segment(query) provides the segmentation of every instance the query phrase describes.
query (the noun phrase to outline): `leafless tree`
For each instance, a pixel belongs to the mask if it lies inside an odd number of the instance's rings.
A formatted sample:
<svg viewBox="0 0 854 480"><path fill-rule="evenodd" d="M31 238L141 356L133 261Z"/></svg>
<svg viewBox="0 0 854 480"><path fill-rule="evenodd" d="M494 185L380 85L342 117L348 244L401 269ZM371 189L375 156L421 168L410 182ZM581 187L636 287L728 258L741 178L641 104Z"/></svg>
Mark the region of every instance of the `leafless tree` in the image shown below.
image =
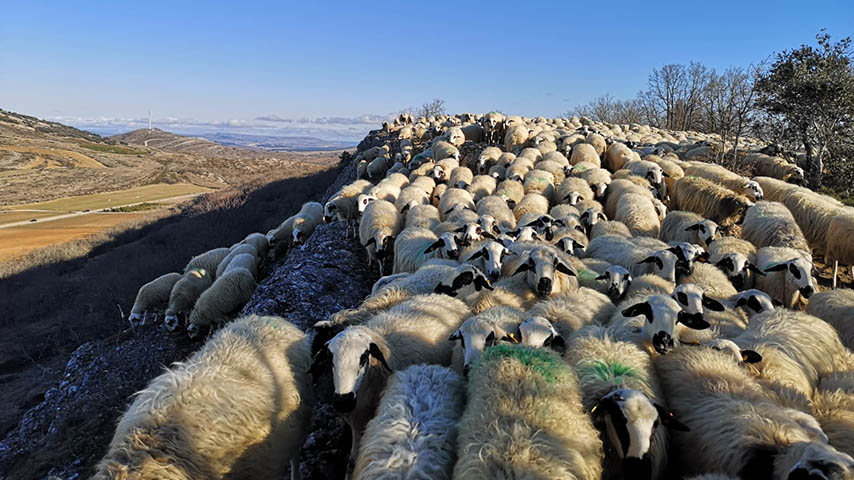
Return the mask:
<svg viewBox="0 0 854 480"><path fill-rule="evenodd" d="M650 123L669 129L678 130L687 130L696 128L699 118L700 107L704 89L710 77L705 66L696 62L691 62L688 66L676 64L665 65L660 69L654 69L649 77L647 90L638 95L643 104L643 108Z"/></svg>
<svg viewBox="0 0 854 480"><path fill-rule="evenodd" d="M427 102L425 102L418 111L416 116L420 116L427 117L440 115L445 113L445 101L441 99L437 98Z"/></svg>
<svg viewBox="0 0 854 480"><path fill-rule="evenodd" d="M732 155L729 160L735 162L737 155L738 144L741 137L749 126L754 109L754 98L755 94L754 83L756 69L752 67L748 72L739 67L731 67L721 74L717 74L713 69L708 75L708 80L702 93L701 105L701 121L700 128L704 131L720 134L720 147L718 153L718 161L723 163L725 155L727 142L732 138L733 144Z"/></svg>
<svg viewBox="0 0 854 480"><path fill-rule="evenodd" d="M607 94L599 97L584 105L578 106L566 114L569 116L585 116L590 118L595 121L620 124L635 123L640 123L644 121L644 113L638 100L620 100L613 98L611 95Z"/></svg>

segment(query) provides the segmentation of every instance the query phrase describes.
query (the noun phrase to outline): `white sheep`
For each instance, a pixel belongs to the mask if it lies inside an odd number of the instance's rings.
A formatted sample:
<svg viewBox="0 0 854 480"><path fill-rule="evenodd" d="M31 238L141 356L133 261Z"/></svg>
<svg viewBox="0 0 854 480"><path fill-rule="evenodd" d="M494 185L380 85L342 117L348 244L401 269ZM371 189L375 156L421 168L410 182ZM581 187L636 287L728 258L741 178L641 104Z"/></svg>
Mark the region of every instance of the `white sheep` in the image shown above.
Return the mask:
<svg viewBox="0 0 854 480"><path fill-rule="evenodd" d="M525 246L518 250L515 245L509 249L516 254L513 259L505 264L502 272L514 276L524 272L526 282L531 291L542 297L546 297L574 291L579 287L576 278L576 269L570 266L574 263L572 258L550 246L540 245L531 247Z"/></svg>
<svg viewBox="0 0 854 480"><path fill-rule="evenodd" d="M611 320L608 327L611 333L620 340L633 341L642 345L650 351L654 351L663 355L673 351L688 332L685 330L703 330L709 328L709 324L703 320L692 316L680 316L682 310L680 304L670 296L662 295L649 296L644 294L637 294L628 297L621 303Z"/></svg>
<svg viewBox="0 0 854 480"><path fill-rule="evenodd" d="M527 317L541 317L549 321L564 339L570 338L573 333L592 323L604 325L615 312L615 308L608 297L591 289L582 287L575 292L540 300L526 312ZM525 342L529 340L523 334L519 341ZM534 346L532 342L527 345Z"/></svg>
<svg viewBox="0 0 854 480"><path fill-rule="evenodd" d="M827 240L826 263L834 265L834 270L833 285L836 286L838 271L838 267L840 263L849 266L852 277L854 279L854 249L850 240L854 235L854 209L848 208L840 210L838 214L831 219L827 232Z"/></svg>
<svg viewBox="0 0 854 480"><path fill-rule="evenodd" d="M640 158L638 154L634 152L622 142L613 142L608 148L605 154L606 165L608 169L614 172L623 168L626 163L632 160L639 160Z"/></svg>
<svg viewBox="0 0 854 480"><path fill-rule="evenodd" d="M239 255L244 254L251 255L254 259L255 264L253 266L250 270L253 274L253 275L257 277L257 265L260 259L257 250L252 245L240 243L232 246L228 255L220 262L215 271L216 273L214 278L219 278L234 258Z"/></svg>
<svg viewBox="0 0 854 480"><path fill-rule="evenodd" d="M406 214L409 209L418 205L428 205L430 202L430 198L429 193L424 192L424 190L416 186L409 186L401 190L400 194L394 203L398 211L402 214Z"/></svg>
<svg viewBox="0 0 854 480"><path fill-rule="evenodd" d="M433 258L448 258L455 259L459 257L459 249L456 236L449 231L438 236L431 231L423 228L407 228L402 231L394 243L393 252L394 256L393 273L416 272L424 263Z"/></svg>
<svg viewBox="0 0 854 480"><path fill-rule="evenodd" d="M660 238L666 242L685 242L698 244L708 249L713 242L720 238L719 227L716 223L692 212L675 210L669 212L665 217L661 224Z"/></svg>
<svg viewBox="0 0 854 480"><path fill-rule="evenodd" d="M213 275L216 271L219 264L231 251L227 248L215 248L192 258L184 268L184 273L190 272L192 270L204 270Z"/></svg>
<svg viewBox="0 0 854 480"><path fill-rule="evenodd" d="M757 248L768 247L785 247L801 250L810 255L812 251L802 231L785 205L777 202L760 201L748 209L742 225L742 238L754 244Z"/></svg>
<svg viewBox="0 0 854 480"><path fill-rule="evenodd" d="M437 161L449 158L453 158L459 161L460 156L460 152L455 146L448 142L440 140L438 141L434 141L431 147L432 157Z"/></svg>
<svg viewBox="0 0 854 480"><path fill-rule="evenodd" d="M509 208L513 208L521 201L525 194L524 191L524 187L520 181L508 179L498 184L494 195L505 199Z"/></svg>
<svg viewBox="0 0 854 480"><path fill-rule="evenodd" d="M766 275L756 266L756 247L748 241L726 235L708 246L709 256L709 262L724 271L735 288L739 290L748 290L753 288L757 275L762 276Z"/></svg>
<svg viewBox="0 0 854 480"><path fill-rule="evenodd" d="M414 365L390 376L377 409L378 413L367 425L353 472L353 479L374 479L392 476L399 478L422 478L450 480L456 456L456 425L465 405L465 380L447 368L433 365Z"/></svg>
<svg viewBox="0 0 854 480"><path fill-rule="evenodd" d="M207 270L199 269L194 269L185 273L175 284L170 293L168 306L165 314L164 325L170 332L174 330L178 327L183 316L189 315L201 294L212 285L213 277Z"/></svg>
<svg viewBox="0 0 854 480"><path fill-rule="evenodd" d="M362 325L348 327L326 342L315 357L311 370L314 375L331 370L334 389L333 405L344 417L351 429L352 439L350 456L351 466L360 447L360 439L368 422L373 416L389 374L415 364L449 365L453 346L446 340L459 326L469 311L465 303L447 296L433 294L416 296L385 311L378 313Z"/></svg>
<svg viewBox="0 0 854 480"><path fill-rule="evenodd" d="M756 288L766 292L775 300L790 308L808 299L816 290L812 272L813 267L811 257L799 250L789 248L766 247L758 249L756 257L756 264L766 275L756 277Z"/></svg>
<svg viewBox="0 0 854 480"><path fill-rule="evenodd" d="M487 173L491 167L496 165L503 152L498 147L490 146L483 149L478 156L475 167L478 173L483 174Z"/></svg>
<svg viewBox="0 0 854 480"><path fill-rule="evenodd" d="M854 350L854 305L854 290L848 289L836 289L819 293L812 297L806 310L806 312L823 320L836 328L843 343L847 348Z"/></svg>
<svg viewBox="0 0 854 480"><path fill-rule="evenodd" d="M298 476L297 463L300 449L309 431L312 406L311 380L307 374L311 359L307 338L301 330L279 317L249 316L233 322L218 333L187 360L174 366L153 380L133 398L133 402L120 419L106 455L99 463L93 478L99 480L122 478L132 479L155 478L174 480L187 480L205 478L283 478L290 463L292 480Z"/></svg>
<svg viewBox="0 0 854 480"><path fill-rule="evenodd" d="M191 338L195 338L200 334L203 326L220 325L226 322L229 317L237 313L250 299L257 285L253 274L244 268L235 268L225 271L223 276L216 279L211 286L202 293L197 300L189 317L188 333Z"/></svg>
<svg viewBox="0 0 854 480"><path fill-rule="evenodd" d="M764 199L764 194L763 189L759 183L732 172L719 165L702 162L698 162L693 164L685 170L684 174L690 176L698 176L722 185L738 193L745 195L755 202Z"/></svg>
<svg viewBox="0 0 854 480"><path fill-rule="evenodd" d="M240 243L243 244L247 244L252 245L255 249L259 258L259 261L263 261L267 256L270 249L270 245L265 235L257 232L248 234Z"/></svg>
<svg viewBox="0 0 854 480"><path fill-rule="evenodd" d="M582 164L577 164L573 169L573 174L578 176L587 182L593 191L595 200L602 200L606 193L608 187L613 180L611 174L607 170L600 168L587 168L581 169Z"/></svg>
<svg viewBox="0 0 854 480"><path fill-rule="evenodd" d="M604 260L614 265L620 265L627 269L635 277L648 273L655 273L672 282L676 281L676 269L679 258L671 251L667 250L667 245L663 244L665 248L658 249L639 245L637 240L632 240L616 235L606 235L592 239L585 252L586 257Z"/></svg>
<svg viewBox="0 0 854 480"><path fill-rule="evenodd" d="M435 180L428 176L422 175L414 177L415 178L410 177L410 187L416 187L424 191L427 195L431 195L436 185Z"/></svg>
<svg viewBox="0 0 854 480"><path fill-rule="evenodd" d="M347 228L348 237L352 228L354 237L357 230L356 223L360 212L357 204L358 196L367 193L373 186L369 180L357 180L352 183L344 186L337 192L332 197L324 206L324 221L329 222L336 218L340 221L345 221Z"/></svg>
<svg viewBox="0 0 854 480"><path fill-rule="evenodd" d="M691 211L713 221L722 226L729 226L738 222L751 202L743 195L738 194L727 188L702 178L688 176L680 179L675 183L671 198L671 209Z"/></svg>
<svg viewBox="0 0 854 480"><path fill-rule="evenodd" d="M425 228L431 230L433 230L441 223L439 211L434 205L417 205L409 208L406 214L405 228Z"/></svg>
<svg viewBox="0 0 854 480"><path fill-rule="evenodd" d="M484 350L495 345L507 337L515 328L524 317L524 312L517 308L505 306L495 306L487 309L465 320L459 328L447 339L455 344L452 356L452 367L459 373L467 375L470 368L480 357Z"/></svg>
<svg viewBox="0 0 854 480"><path fill-rule="evenodd" d="M494 193L497 187L497 183L494 177L487 175L477 175L474 176L468 189L472 193L475 203L478 203L481 199Z"/></svg>
<svg viewBox="0 0 854 480"><path fill-rule="evenodd" d="M455 207L468 209L474 211L476 210L476 206L470 192L462 189L449 187L441 196L438 206L441 220L445 221Z"/></svg>
<svg viewBox="0 0 854 480"><path fill-rule="evenodd" d="M393 245L395 238L400 232L404 223L403 218L392 203L382 200L375 200L367 206L360 222L359 233L360 242L365 248L367 252L369 265L377 260L381 276L384 269L387 256L393 254Z"/></svg>
<svg viewBox="0 0 854 480"><path fill-rule="evenodd" d="M467 167L463 166L459 166L451 170L450 174L447 181L448 185L463 189L467 189L471 186L474 176L471 170Z"/></svg>
<svg viewBox="0 0 854 480"><path fill-rule="evenodd" d="M132 328L133 327L144 325L148 316L149 310L153 313L156 321L157 312L168 308L169 301L171 292L174 286L183 276L178 273L167 273L156 278L140 287L129 315L128 319Z"/></svg>
<svg viewBox="0 0 854 480"><path fill-rule="evenodd" d="M607 235L614 235L621 236L628 239L632 238L632 235L627 226L621 222L612 220L608 220L604 221L600 221L592 225L589 236L590 240Z"/></svg>
<svg viewBox="0 0 854 480"><path fill-rule="evenodd" d="M469 249L464 250L461 256L468 262L474 265L484 272L490 280L495 281L500 276L505 258L512 253L507 247L498 241L488 240L476 245Z"/></svg>
<svg viewBox="0 0 854 480"><path fill-rule="evenodd" d="M542 195L550 201L550 202L554 200L555 190L555 180L554 175L546 171L536 168L527 172L524 179L523 184L526 194L537 193Z"/></svg>
<svg viewBox="0 0 854 480"><path fill-rule="evenodd" d="M524 215L530 213L538 215L544 215L548 214L549 208L549 200L544 196L538 193L527 193L522 197L513 210L514 215L517 221Z"/></svg>
<svg viewBox="0 0 854 480"><path fill-rule="evenodd" d="M595 200L596 196L588 183L583 179L576 177L567 177L559 184L556 190L554 199L556 203L567 203L573 206L577 205L580 200Z"/></svg>
<svg viewBox="0 0 854 480"><path fill-rule="evenodd" d="M587 162L599 167L601 166L601 159L594 146L588 143L578 143L573 146L569 161L570 165L575 165L581 162Z"/></svg>
<svg viewBox="0 0 854 480"><path fill-rule="evenodd" d="M646 236L658 238L661 225L653 201L646 195L627 192L619 197L615 214L613 218L617 221L622 222L629 230L633 236Z"/></svg>
<svg viewBox="0 0 854 480"><path fill-rule="evenodd" d="M603 452L602 443L589 417L583 410L575 374L559 356L544 350L518 346L500 345L487 350L469 374L468 403L458 426L458 460L454 470L454 479L491 480L497 478L576 479L591 480L601 478Z"/></svg>
<svg viewBox="0 0 854 480"><path fill-rule="evenodd" d="M484 197L477 203L477 214L482 217L489 216L493 218L495 224L500 229L505 230L511 230L516 228L516 218L512 210L508 205L506 201L500 197L495 195ZM501 233L493 231L494 234Z"/></svg>

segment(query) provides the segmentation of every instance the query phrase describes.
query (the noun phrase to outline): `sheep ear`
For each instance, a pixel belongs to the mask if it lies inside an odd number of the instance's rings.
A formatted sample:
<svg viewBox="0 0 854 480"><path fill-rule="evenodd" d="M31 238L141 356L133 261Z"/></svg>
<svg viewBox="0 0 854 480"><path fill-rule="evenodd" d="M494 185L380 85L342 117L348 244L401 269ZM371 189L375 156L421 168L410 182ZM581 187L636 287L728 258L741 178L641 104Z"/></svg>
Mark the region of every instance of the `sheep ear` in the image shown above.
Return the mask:
<svg viewBox="0 0 854 480"><path fill-rule="evenodd" d="M746 303L747 306L753 310L758 312L762 310L762 307L760 303L756 298L756 297L751 295L747 301L742 303ZM742 301L742 299L739 300Z"/></svg>
<svg viewBox="0 0 854 480"><path fill-rule="evenodd" d="M722 269L733 270L734 270L734 265L731 258L727 257L725 257L717 262L716 264L715 262L715 267Z"/></svg>
<svg viewBox="0 0 854 480"><path fill-rule="evenodd" d="M517 236L520 232L520 231L521 230L518 229L506 232L509 235L513 236Z"/></svg>
<svg viewBox="0 0 854 480"><path fill-rule="evenodd" d="M766 276L766 273L764 272L756 266L750 263L749 262L746 266L747 269L761 276Z"/></svg>
<svg viewBox="0 0 854 480"><path fill-rule="evenodd" d="M659 404L653 404L657 411L662 424L673 430L687 432L691 430L688 427L675 419L673 412L667 410Z"/></svg>
<svg viewBox="0 0 854 480"><path fill-rule="evenodd" d="M525 272L531 270L531 266L527 263L529 262L523 262L512 275L513 276L517 275L517 274Z"/></svg>
<svg viewBox="0 0 854 480"><path fill-rule="evenodd" d="M751 350L742 350L740 351L742 358L743 363L760 363L762 360L762 356L758 352Z"/></svg>
<svg viewBox="0 0 854 480"><path fill-rule="evenodd" d="M376 240L375 238L371 238L366 242L364 246L368 247L366 246L373 244L375 245L376 244Z"/></svg>
<svg viewBox="0 0 854 480"><path fill-rule="evenodd" d="M479 291L485 288L490 291L494 290L489 281L489 280L482 275L477 275L474 280L475 290Z"/></svg>
<svg viewBox="0 0 854 480"><path fill-rule="evenodd" d="M485 253L483 249L480 249L473 253L467 260L467 261L471 261L478 258L482 257L486 254Z"/></svg>
<svg viewBox="0 0 854 480"><path fill-rule="evenodd" d="M702 330L710 328L711 325L706 321L701 318L698 318L694 316L686 315L685 312L680 312L677 316L677 323L681 323L687 327L696 330Z"/></svg>
<svg viewBox="0 0 854 480"><path fill-rule="evenodd" d="M746 304L750 307L750 302L743 297L739 297L736 301L735 303L735 307L740 307ZM753 296L749 298L753 299ZM758 302L755 303L758 305Z"/></svg>
<svg viewBox="0 0 854 480"><path fill-rule="evenodd" d="M376 343L371 343L369 349L370 355L380 362L383 367L390 372L394 371L389 367L386 361L382 352L379 348Z"/></svg>
<svg viewBox="0 0 854 480"><path fill-rule="evenodd" d="M494 346L496 343L496 336L494 331L488 334L485 340L485 346L488 347Z"/></svg>
<svg viewBox="0 0 854 480"><path fill-rule="evenodd" d="M495 240L496 238L494 235L486 231L482 231L481 235L486 238L488 238L492 240Z"/></svg>
<svg viewBox="0 0 854 480"><path fill-rule="evenodd" d="M700 225L701 224L695 224L685 228L685 231L695 231L699 229Z"/></svg>
<svg viewBox="0 0 854 480"><path fill-rule="evenodd" d="M429 253L437 249L442 247L444 244L443 240L439 239L425 249L424 253Z"/></svg>
<svg viewBox="0 0 854 480"><path fill-rule="evenodd" d="M780 263L775 265L767 266L764 270L765 273L772 272L782 271L787 269L788 267L788 263L783 262L785 263Z"/></svg>
<svg viewBox="0 0 854 480"><path fill-rule="evenodd" d="M465 231L466 227L465 225L453 230L453 232L457 233L461 233Z"/></svg>
<svg viewBox="0 0 854 480"><path fill-rule="evenodd" d="M561 261L557 261L555 265L555 269L559 272L563 273L570 276L577 276L575 272L569 267Z"/></svg>
<svg viewBox="0 0 854 480"><path fill-rule="evenodd" d="M643 315L647 318L648 322L652 323L653 319L652 314L652 309L651 305L647 302L643 302L631 306L620 313L626 317L633 317Z"/></svg>
<svg viewBox="0 0 854 480"><path fill-rule="evenodd" d="M453 212L453 208L450 209L444 212L445 215L447 215Z"/></svg>
<svg viewBox="0 0 854 480"><path fill-rule="evenodd" d="M402 214L406 214L410 208L410 206L411 205L408 204L404 205L400 212Z"/></svg>
<svg viewBox="0 0 854 480"><path fill-rule="evenodd" d="M595 280L605 280L609 278L609 276L607 272L605 273L603 273L596 277Z"/></svg>
<svg viewBox="0 0 854 480"><path fill-rule="evenodd" d="M448 341L456 341L462 339L462 335L460 331L461 330L456 330L448 339Z"/></svg>
<svg viewBox="0 0 854 480"><path fill-rule="evenodd" d="M328 362L330 353L328 349L324 347L325 348L320 349L315 355L312 361L312 363L307 373L312 375L313 382L317 382L318 377L321 375L328 365L329 361Z"/></svg>
<svg viewBox="0 0 854 480"><path fill-rule="evenodd" d="M562 355L566 352L566 343L564 339L561 335L556 335L551 338L550 344L549 342L549 347L554 350L558 353Z"/></svg>
<svg viewBox="0 0 854 480"><path fill-rule="evenodd" d="M708 297L704 294L702 298L702 305L712 311L717 311L719 312L724 310L723 304L712 298Z"/></svg>

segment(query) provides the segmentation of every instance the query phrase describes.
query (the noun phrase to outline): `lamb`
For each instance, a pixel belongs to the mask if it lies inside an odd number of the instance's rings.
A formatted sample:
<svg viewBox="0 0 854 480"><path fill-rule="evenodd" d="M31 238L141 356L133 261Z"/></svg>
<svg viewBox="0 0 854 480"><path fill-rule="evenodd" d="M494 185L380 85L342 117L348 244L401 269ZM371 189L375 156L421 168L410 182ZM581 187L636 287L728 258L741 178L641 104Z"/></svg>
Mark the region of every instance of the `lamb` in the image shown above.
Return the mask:
<svg viewBox="0 0 854 480"><path fill-rule="evenodd" d="M605 443L611 445L606 450L606 478L621 478L638 477L654 479L662 478L668 463L667 432L663 427L684 431L686 427L677 421L665 408L665 399L649 355L635 344L613 339L603 327L591 326L580 331L570 340L564 357L568 363L578 374L584 410L592 413Z"/></svg>
<svg viewBox="0 0 854 480"><path fill-rule="evenodd" d="M396 209L402 214L406 214L409 209L418 205L429 205L430 201L429 194L422 189L416 186L409 186L401 190L400 194L394 203Z"/></svg>
<svg viewBox="0 0 854 480"><path fill-rule="evenodd" d="M782 408L766 395L762 387L750 375L748 371L726 353L709 348L686 348L670 355L655 358L655 366L670 407L679 413L679 419L691 430L676 433L673 444L677 447L684 474L719 472L744 478L764 478L783 479L808 478L811 474L818 478L844 478L831 472L842 473L854 468L854 459L837 451L823 440L813 418L790 409Z"/></svg>
<svg viewBox="0 0 854 480"><path fill-rule="evenodd" d="M800 228L789 211L783 204L776 202L760 201L748 209L742 227L742 238L754 244L757 248L768 247L781 247L797 249L808 254L812 253L810 247Z"/></svg>
<svg viewBox="0 0 854 480"><path fill-rule="evenodd" d="M211 286L200 295L189 317L189 324L186 330L191 338L196 338L201 332L202 327L223 324L231 316L235 314L249 301L257 285L253 274L244 268L234 268L226 271L223 276L216 279Z"/></svg>
<svg viewBox="0 0 854 480"><path fill-rule="evenodd" d="M331 371L334 388L333 405L344 417L351 429L352 445L350 456L351 467L360 448L360 440L368 421L372 418L389 374L415 364L450 365L452 347L447 339L459 326L469 311L465 303L447 296L434 294L416 296L385 311L378 313L362 325L348 327L328 341L315 356L310 370L315 377L323 372Z"/></svg>
<svg viewBox="0 0 854 480"><path fill-rule="evenodd" d="M184 315L188 315L191 311L202 293L212 285L213 280L212 276L207 270L199 269L194 269L185 273L175 284L170 293L168 307L165 314L164 325L169 331L173 331L179 326L179 322Z"/></svg>
<svg viewBox="0 0 854 480"><path fill-rule="evenodd" d="M692 212L675 210L668 213L661 224L660 238L666 242L685 242L697 244L709 249L712 242L720 238L719 227L715 222L706 219Z"/></svg>
<svg viewBox="0 0 854 480"><path fill-rule="evenodd" d="M229 254L220 262L215 271L214 278L219 278L231 262L235 257L243 254L247 254L253 256L253 264L250 270L253 274L253 275L257 277L258 252L252 245L246 244L236 244L230 248Z"/></svg>
<svg viewBox="0 0 854 480"><path fill-rule="evenodd" d="M452 356L452 366L457 372L467 376L471 366L475 364L486 349L495 345L507 336L519 323L524 317L524 312L517 308L505 306L496 306L485 310L465 320L460 327L447 339L455 344Z"/></svg>
<svg viewBox="0 0 854 480"><path fill-rule="evenodd" d="M587 162L599 167L601 166L600 156L592 144L586 143L577 143L572 148L572 152L569 161L571 165L575 165L581 162Z"/></svg>
<svg viewBox="0 0 854 480"><path fill-rule="evenodd" d="M438 207L443 222L451 212L454 207L465 208L473 211L477 210L471 193L465 190L457 188L448 188L441 197Z"/></svg>
<svg viewBox="0 0 854 480"><path fill-rule="evenodd" d="M619 197L614 219L625 224L633 236L648 236L658 238L661 225L656 212L655 206L650 198L646 195L642 195L634 193L628 192Z"/></svg>
<svg viewBox="0 0 854 480"><path fill-rule="evenodd" d="M601 478L603 452L602 443L589 417L583 411L576 378L573 372L557 355L544 350L518 346L500 345L486 351L470 374L468 390L469 399L458 428L458 461L454 470L454 478L476 479L513 478L563 479L569 478L589 480ZM537 398L537 403L530 402L528 398Z"/></svg>
<svg viewBox="0 0 854 480"><path fill-rule="evenodd" d="M398 478L425 478L450 480L456 456L456 425L465 405L465 380L446 368L433 365L414 365L391 375L378 407L378 415L368 423L356 462L353 479L373 479L394 476Z"/></svg>
<svg viewBox="0 0 854 480"><path fill-rule="evenodd" d="M137 394L118 424L107 454L97 465L94 479L103 480L110 478L187 480L205 478L283 478L290 462L292 480L298 475L298 455L310 427L313 393L307 372L311 360L308 340L301 330L279 317L248 316L236 321L219 332L187 360L177 364L150 382L146 388Z"/></svg>
<svg viewBox="0 0 854 480"><path fill-rule="evenodd" d="M459 257L459 249L456 236L449 232L444 233L438 236L431 231L423 228L407 228L401 232L394 244L394 260L393 273L415 272L428 260L438 257L455 259Z"/></svg>
<svg viewBox="0 0 854 480"><path fill-rule="evenodd" d="M728 236L718 239L708 247L709 255L709 262L722 270L736 289L741 290L753 289L757 275L763 276L766 274L756 266L756 247L749 242L735 237Z"/></svg>
<svg viewBox="0 0 854 480"><path fill-rule="evenodd" d="M612 176L607 170L600 168L589 168L580 172L580 178L586 181L593 191L595 200L600 201L604 198L606 191L612 180ZM573 173L574 175L577 168L573 168Z"/></svg>
<svg viewBox="0 0 854 480"><path fill-rule="evenodd" d="M524 215L529 213L537 215L547 215L549 210L549 200L544 196L538 193L528 193L518 202L513 210L514 215L517 221Z"/></svg>
<svg viewBox="0 0 854 480"><path fill-rule="evenodd" d="M213 275L216 271L218 266L221 262L231 251L227 248L215 248L192 258L184 268L184 273L188 273L192 270L203 270Z"/></svg>
<svg viewBox="0 0 854 480"><path fill-rule="evenodd" d="M834 327L838 332L842 342L848 349L854 350L854 322L851 321L854 316L854 290L848 289L836 289L819 293L812 297L807 307L806 312L825 321Z"/></svg>
<svg viewBox="0 0 854 480"><path fill-rule="evenodd" d="M130 323L131 327L144 326L150 310L154 315L156 321L156 315L158 311L163 310L168 307L170 294L174 286L183 276L178 273L167 273L141 286L136 297L128 319Z"/></svg>
<svg viewBox="0 0 854 480"><path fill-rule="evenodd" d="M737 194L731 190L701 178L688 176L680 179L674 185L671 208L681 210L691 211L711 220L725 227L733 225L739 221L750 204L749 200L745 196Z"/></svg>
<svg viewBox="0 0 854 480"><path fill-rule="evenodd" d="M472 193L475 203L479 202L479 200L494 193L497 187L496 179L487 175L479 175L474 176L468 189Z"/></svg>
<svg viewBox="0 0 854 480"><path fill-rule="evenodd" d="M360 242L367 250L369 266L373 261L377 261L381 276L384 269L386 257L393 252L393 245L395 237L399 234L402 228L403 218L392 203L382 200L375 200L367 206L361 220L359 232L360 236Z"/></svg>
<svg viewBox="0 0 854 480"><path fill-rule="evenodd" d="M417 205L409 208L406 214L405 228L425 228L433 231L441 222L438 209L432 205Z"/></svg>
<svg viewBox="0 0 854 480"><path fill-rule="evenodd" d="M748 197L755 202L764 199L764 193L762 188L759 183L742 176L734 173L721 166L715 164L699 162L701 163L695 163L685 170L685 175L701 177L723 186Z"/></svg>

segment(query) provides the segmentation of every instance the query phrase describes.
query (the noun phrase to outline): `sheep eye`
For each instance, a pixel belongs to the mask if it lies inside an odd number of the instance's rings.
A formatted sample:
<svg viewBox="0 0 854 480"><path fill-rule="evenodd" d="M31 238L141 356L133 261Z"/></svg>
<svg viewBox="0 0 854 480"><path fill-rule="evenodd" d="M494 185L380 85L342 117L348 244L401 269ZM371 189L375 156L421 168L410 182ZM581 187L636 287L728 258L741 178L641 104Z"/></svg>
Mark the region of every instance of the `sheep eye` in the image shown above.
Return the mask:
<svg viewBox="0 0 854 480"><path fill-rule="evenodd" d="M364 366L368 361L369 357L369 353L368 351L364 351L360 358L360 366Z"/></svg>
<svg viewBox="0 0 854 480"><path fill-rule="evenodd" d="M679 292L677 295L680 303L684 304L682 305L687 305L687 295L683 292Z"/></svg>

